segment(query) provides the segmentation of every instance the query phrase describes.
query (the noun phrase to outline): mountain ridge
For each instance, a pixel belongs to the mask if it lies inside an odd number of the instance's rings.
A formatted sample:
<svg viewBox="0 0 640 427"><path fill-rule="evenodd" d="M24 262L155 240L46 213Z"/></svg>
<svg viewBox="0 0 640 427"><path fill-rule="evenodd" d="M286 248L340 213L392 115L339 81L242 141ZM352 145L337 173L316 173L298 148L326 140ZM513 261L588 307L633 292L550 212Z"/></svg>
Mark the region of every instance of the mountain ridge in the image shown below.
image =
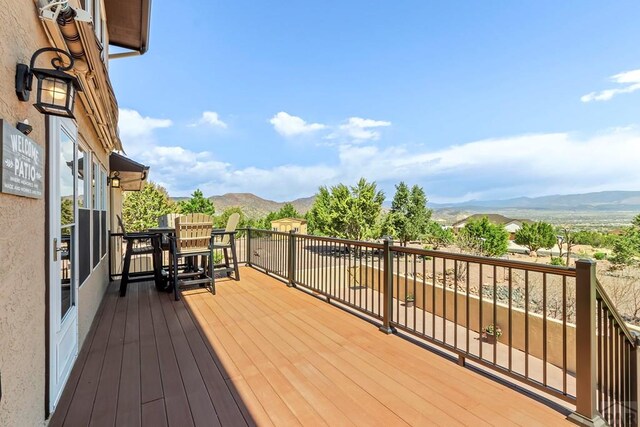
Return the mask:
<svg viewBox="0 0 640 427"><path fill-rule="evenodd" d="M228 193L221 195L214 195L207 198L213 202L217 213L221 213L226 209L233 207L240 207L246 216L250 218L260 218L265 216L271 212L280 210L286 203L291 203L298 212L303 216L311 207L316 197L314 196L300 198L287 202L279 202L263 198L252 193ZM176 202L189 199L189 197L171 197L172 200Z"/></svg>
<svg viewBox="0 0 640 427"><path fill-rule="evenodd" d="M522 209L546 211L564 211L597 212L624 211L640 211L640 191L603 191L599 192L531 197L525 196L507 199L485 200L475 200L453 203L428 203L429 207L437 211L462 210L469 212L486 212L492 209L500 210L509 209ZM221 212L230 207L240 207L249 218L257 218L262 217L273 211L277 211L287 203L291 203L302 216L310 209L315 200L315 196L299 198L288 202L279 202L263 198L252 193L228 193L221 195L216 195L208 197L213 203L217 212ZM173 197L174 202L187 199L187 197ZM385 202L385 207L390 206L390 202Z"/></svg>
<svg viewBox="0 0 640 427"><path fill-rule="evenodd" d="M640 191L602 191L596 192L573 194L561 194L535 197L519 197L507 199L487 200L473 200L455 203L430 203L431 207L435 209L462 208L469 210L493 208L498 209L517 209L550 210L589 211L640 211Z"/></svg>

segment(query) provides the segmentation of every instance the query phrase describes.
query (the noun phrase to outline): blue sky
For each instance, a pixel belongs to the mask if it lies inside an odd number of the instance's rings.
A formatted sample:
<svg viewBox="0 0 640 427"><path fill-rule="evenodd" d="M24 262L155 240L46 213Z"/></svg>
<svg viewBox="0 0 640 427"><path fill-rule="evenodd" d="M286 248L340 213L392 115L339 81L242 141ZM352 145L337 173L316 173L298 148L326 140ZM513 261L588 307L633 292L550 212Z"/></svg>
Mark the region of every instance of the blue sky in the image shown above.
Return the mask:
<svg viewBox="0 0 640 427"><path fill-rule="evenodd" d="M144 56L110 61L110 71L121 111L120 132L127 154L151 166L151 179L165 186L173 196L187 195L199 187L208 195L242 191L281 201L314 194L318 186L354 182L361 176L377 181L390 198L398 181L422 185L432 201L503 198L592 191L640 189L640 34L638 2L558 1L499 2L495 1L288 1L203 1L173 2L158 0L153 3L150 49Z"/></svg>

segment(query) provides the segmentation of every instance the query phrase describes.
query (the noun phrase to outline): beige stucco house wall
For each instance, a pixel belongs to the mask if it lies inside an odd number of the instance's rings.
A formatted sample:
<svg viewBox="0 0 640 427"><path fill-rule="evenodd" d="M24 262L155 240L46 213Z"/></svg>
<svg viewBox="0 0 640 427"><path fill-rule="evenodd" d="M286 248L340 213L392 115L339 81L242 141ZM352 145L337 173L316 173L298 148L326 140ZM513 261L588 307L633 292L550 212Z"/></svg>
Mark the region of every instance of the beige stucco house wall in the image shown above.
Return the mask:
<svg viewBox="0 0 640 427"><path fill-rule="evenodd" d="M20 197L0 193L0 373L2 377L2 399L0 403L0 426L34 426L43 424L45 417L45 262L45 200ZM17 62L28 63L33 52L48 43L42 28L34 12L34 2L21 0L0 0L0 104L0 117L14 124L27 118L33 127L30 137L41 145L45 145L45 117L35 110L30 103L19 102L15 94L15 71Z"/></svg>
<svg viewBox="0 0 640 427"><path fill-rule="evenodd" d="M307 221L303 219L295 218L285 218L277 220L271 221L271 226L273 231L285 232L289 232L293 230L298 234L307 234Z"/></svg>
<svg viewBox="0 0 640 427"><path fill-rule="evenodd" d="M46 345L49 333L47 306L48 215L45 197L35 199L0 193L0 369L2 396L0 403L0 426L37 426L47 424L47 367L49 363ZM44 23L39 19L35 0L0 0L0 112L0 117L12 125L27 119L33 128L29 137L47 151L47 117L34 109L35 95L33 91L29 102L19 102L15 92L16 63L28 63L35 50L65 41L60 37L53 39L47 36ZM93 154L94 158L109 172L109 153L121 145L116 133L117 109L105 65L99 62L100 69L92 75L93 91L90 100L85 90L83 99L77 98L74 113L78 130L78 137ZM108 256L104 256L79 288L78 295L78 349L83 344L108 285ZM89 45L91 52L85 52L85 63L77 61L80 66L93 65L96 58L100 61L98 47ZM96 43L90 24L81 23L83 39ZM121 199L118 195L113 206L120 210ZM114 216L115 212L107 212L107 225ZM49 65L45 57L40 57L43 66ZM45 171L44 187L48 187L48 178ZM73 5L79 7L80 1L70 0ZM97 121L104 125L101 129Z"/></svg>

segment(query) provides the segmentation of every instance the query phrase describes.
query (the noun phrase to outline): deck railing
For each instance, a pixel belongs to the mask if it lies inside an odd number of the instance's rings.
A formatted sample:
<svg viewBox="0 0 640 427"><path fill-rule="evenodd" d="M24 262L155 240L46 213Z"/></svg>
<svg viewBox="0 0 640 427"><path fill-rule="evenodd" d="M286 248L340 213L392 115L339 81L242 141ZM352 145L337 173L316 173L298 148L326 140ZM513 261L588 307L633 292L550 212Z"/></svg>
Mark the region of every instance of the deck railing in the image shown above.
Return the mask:
<svg viewBox="0 0 640 427"><path fill-rule="evenodd" d="M599 282L597 282L596 291L597 353L597 410L610 425L637 425L637 370L638 366L637 349L637 338L629 329L614 308L612 303Z"/></svg>
<svg viewBox="0 0 640 427"><path fill-rule="evenodd" d="M328 301L367 316L386 333L401 332L438 346L458 358L460 365L469 362L487 368L574 405L577 410L569 417L577 422L587 424L601 418L611 425L638 425L637 405L638 371L637 339L626 326L595 276L596 263L588 260L578 260L573 268L396 246L389 241L367 242L255 229L239 229L236 242L238 261L285 280L289 286L304 288ZM110 241L110 274L115 278L121 273L124 245L122 234L112 233ZM150 255L132 258L131 272L151 271L152 266Z"/></svg>
<svg viewBox="0 0 640 427"><path fill-rule="evenodd" d="M470 361L575 405L577 410L570 417L583 424L602 417L611 425L637 425L637 370L636 341L595 279L595 263L580 259L573 268L394 246L389 242L366 242L264 230L246 229L245 251L247 264L283 279L291 286L303 287L326 299L368 316L386 333L400 331L441 347L458 357L460 365Z"/></svg>

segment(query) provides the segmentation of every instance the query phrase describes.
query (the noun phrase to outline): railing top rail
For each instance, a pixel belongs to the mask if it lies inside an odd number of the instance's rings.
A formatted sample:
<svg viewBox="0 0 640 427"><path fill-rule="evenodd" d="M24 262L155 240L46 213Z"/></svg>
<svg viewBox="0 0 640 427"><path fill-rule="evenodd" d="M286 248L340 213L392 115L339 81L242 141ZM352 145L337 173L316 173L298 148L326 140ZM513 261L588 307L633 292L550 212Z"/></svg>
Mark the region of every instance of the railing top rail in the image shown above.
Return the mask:
<svg viewBox="0 0 640 427"><path fill-rule="evenodd" d="M563 276L575 277L576 273L575 268L547 265L529 262L488 257L483 256L471 255L442 251L430 250L415 248L411 248L393 245L389 248L395 252L446 259L494 266L511 268L543 273L553 274Z"/></svg>
<svg viewBox="0 0 640 427"><path fill-rule="evenodd" d="M611 301L600 282L596 278L596 297L602 301L606 308L615 321L617 325L623 333L630 344L635 348L637 344L637 340L631 332Z"/></svg>
<svg viewBox="0 0 640 427"><path fill-rule="evenodd" d="M295 235L300 236L310 239L320 241L338 243L348 245L364 247L378 249L383 249L384 245L380 243L345 239L329 237L322 236L308 235Z"/></svg>
<svg viewBox="0 0 640 427"><path fill-rule="evenodd" d="M292 233L279 231L269 230L265 229L251 228L251 232L255 233L259 233L284 236L288 236ZM247 228L237 228L237 231L246 231L249 229Z"/></svg>
<svg viewBox="0 0 640 427"><path fill-rule="evenodd" d="M294 233L277 231L253 228L251 228L251 232L266 233L271 233L269 234L288 236L292 234L297 237L326 242L339 243L343 244L348 245L372 248L377 249L383 249L384 245L380 243L374 242L370 242L338 238L322 236ZM239 228L238 230L246 231L248 228Z"/></svg>

